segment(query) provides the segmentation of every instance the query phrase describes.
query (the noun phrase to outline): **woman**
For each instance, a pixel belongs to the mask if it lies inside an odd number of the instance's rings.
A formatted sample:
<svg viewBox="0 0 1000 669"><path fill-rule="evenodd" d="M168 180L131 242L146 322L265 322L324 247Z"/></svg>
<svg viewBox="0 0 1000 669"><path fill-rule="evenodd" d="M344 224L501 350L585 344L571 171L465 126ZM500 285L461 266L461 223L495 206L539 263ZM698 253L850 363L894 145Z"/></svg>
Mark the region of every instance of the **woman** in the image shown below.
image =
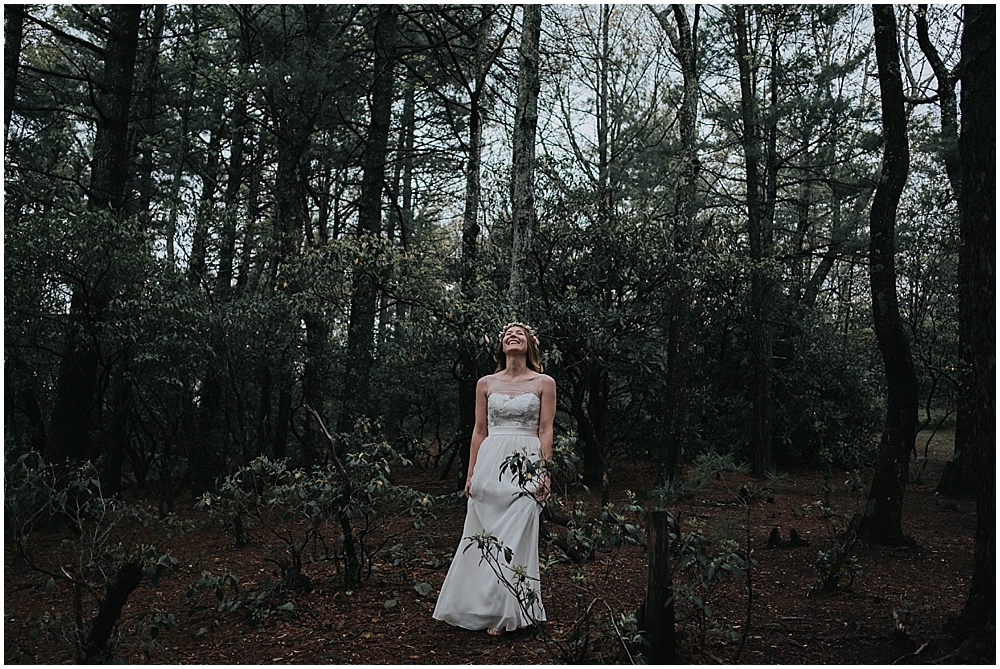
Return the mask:
<svg viewBox="0 0 1000 669"><path fill-rule="evenodd" d="M476 391L476 421L471 443L465 491L468 501L463 536L443 585L433 614L434 618L471 630L485 629L493 636L546 619L539 588L538 534L540 510L550 491L550 483L546 475L525 495L510 470L500 471L502 462L513 453L526 453L529 459L548 462L552 454L553 425L556 403L554 379L542 373L537 338L529 326L515 322L502 328L497 350L498 364L496 372L479 380ZM502 557L499 561L511 584L515 582L510 567L522 565L527 569L530 585L538 595L527 616L515 596L502 584L475 546L467 548L467 538L486 530L514 552L509 565Z"/></svg>

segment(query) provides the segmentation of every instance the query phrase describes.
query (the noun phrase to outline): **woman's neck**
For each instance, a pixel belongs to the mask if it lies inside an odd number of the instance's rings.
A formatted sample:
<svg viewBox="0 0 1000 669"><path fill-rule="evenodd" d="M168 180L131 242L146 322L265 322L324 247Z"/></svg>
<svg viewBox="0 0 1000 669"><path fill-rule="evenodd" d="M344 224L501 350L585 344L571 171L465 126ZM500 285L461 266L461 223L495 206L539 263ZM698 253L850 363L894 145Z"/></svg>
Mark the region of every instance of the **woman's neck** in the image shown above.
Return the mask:
<svg viewBox="0 0 1000 669"><path fill-rule="evenodd" d="M505 371L508 377L513 379L528 375L532 373L527 367L525 356L507 355Z"/></svg>

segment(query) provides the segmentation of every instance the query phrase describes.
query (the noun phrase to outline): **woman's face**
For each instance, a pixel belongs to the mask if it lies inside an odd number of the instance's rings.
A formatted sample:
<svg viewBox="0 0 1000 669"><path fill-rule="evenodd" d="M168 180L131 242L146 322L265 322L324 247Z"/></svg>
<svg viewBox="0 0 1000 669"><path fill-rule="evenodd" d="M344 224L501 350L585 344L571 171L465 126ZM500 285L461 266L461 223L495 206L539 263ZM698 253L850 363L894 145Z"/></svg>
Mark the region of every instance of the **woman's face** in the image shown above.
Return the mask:
<svg viewBox="0 0 1000 669"><path fill-rule="evenodd" d="M503 350L506 355L512 352L527 352L527 334L524 329L518 326L511 326L504 334L502 340Z"/></svg>

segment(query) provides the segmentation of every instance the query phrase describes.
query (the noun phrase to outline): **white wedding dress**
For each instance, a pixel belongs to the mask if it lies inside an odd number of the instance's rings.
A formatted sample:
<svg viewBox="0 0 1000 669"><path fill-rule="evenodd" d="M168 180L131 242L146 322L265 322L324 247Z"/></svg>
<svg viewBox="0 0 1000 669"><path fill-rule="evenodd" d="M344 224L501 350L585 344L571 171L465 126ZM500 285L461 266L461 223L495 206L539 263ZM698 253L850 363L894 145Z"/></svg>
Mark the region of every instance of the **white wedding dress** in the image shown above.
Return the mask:
<svg viewBox="0 0 1000 669"><path fill-rule="evenodd" d="M489 434L480 447L474 467L462 538L444 582L433 614L434 618L470 630L490 629L508 631L546 619L540 596L538 542L540 506L531 495L524 495L509 470L500 475L501 464L511 454L519 452L536 461L540 458L538 433L541 379L541 374L530 381L513 384L487 376ZM527 570L530 586L539 594L527 617L515 597L499 580L489 565L484 560L476 542L470 548L468 538L484 531L488 531L514 553L509 565L500 554L499 564L509 583L517 584L511 568L520 564Z"/></svg>

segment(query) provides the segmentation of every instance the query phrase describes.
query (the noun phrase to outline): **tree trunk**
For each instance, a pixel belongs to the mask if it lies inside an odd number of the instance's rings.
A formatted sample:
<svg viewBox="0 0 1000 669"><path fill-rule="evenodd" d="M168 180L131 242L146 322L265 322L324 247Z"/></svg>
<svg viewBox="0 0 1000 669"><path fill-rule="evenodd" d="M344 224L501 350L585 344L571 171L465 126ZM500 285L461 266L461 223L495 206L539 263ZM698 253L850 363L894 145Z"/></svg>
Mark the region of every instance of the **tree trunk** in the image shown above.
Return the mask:
<svg viewBox="0 0 1000 669"><path fill-rule="evenodd" d="M219 158L221 139L221 128L210 130L211 137L199 174L202 186L191 245L190 258L186 278L196 287L204 283L207 287L207 259L210 223L215 223L215 199L219 176L220 166Z"/></svg>
<svg viewBox="0 0 1000 669"><path fill-rule="evenodd" d="M235 101L235 109L233 115L234 126L231 133L230 159L227 171L223 218L219 243L219 261L216 278L216 291L220 298L225 300L231 292L236 249L237 222L239 214L240 195L245 171L244 161L246 129L248 122L245 102L242 98Z"/></svg>
<svg viewBox="0 0 1000 669"><path fill-rule="evenodd" d="M312 407L322 415L327 398L328 380L331 375L329 350L330 336L330 325L320 310L309 310L302 316L306 326L306 357L303 384L303 403ZM305 430L309 451L307 458L315 458L321 460L322 451L325 445L316 430L316 428Z"/></svg>
<svg viewBox="0 0 1000 669"><path fill-rule="evenodd" d="M475 51L476 72L470 95L469 138L469 154L466 171L465 206L463 214L460 283L463 300L467 303L474 302L478 293L476 275L480 227L478 223L481 192L482 127L483 123L482 107L486 79L490 66L489 38L492 30L492 15L495 10L487 5L482 5L476 34ZM479 374L476 355L478 344L472 343L467 327L461 327L458 375L459 439L458 443L460 466L456 476L457 489L463 489L469 463L471 442L475 422L476 387Z"/></svg>
<svg viewBox="0 0 1000 669"><path fill-rule="evenodd" d="M129 417L132 393L132 388L128 373L129 361L125 360L122 364L123 369L116 375L112 406L112 427L108 447L107 457L101 474L102 486L104 494L109 497L117 495L122 489L121 480L125 454L128 447Z"/></svg>
<svg viewBox="0 0 1000 669"><path fill-rule="evenodd" d="M139 564L127 563L120 568L115 582L108 586L107 594L93 622L91 632L84 647L84 661L89 664L105 649L110 638L114 628L129 597L142 581L142 569Z"/></svg>
<svg viewBox="0 0 1000 669"><path fill-rule="evenodd" d="M927 5L921 4L916 13L916 22L918 43L934 72L937 83L937 89L941 118L940 136L942 148L942 154L950 184L956 200L961 199L962 179L962 167L959 149L959 135L956 84L957 77L947 69L930 39L926 15Z"/></svg>
<svg viewBox="0 0 1000 669"><path fill-rule="evenodd" d="M736 49L741 88L741 108L743 124L743 144L746 166L746 189L751 269L751 321L749 329L751 360L751 397L753 412L751 432L752 474L760 478L774 471L771 450L771 415L772 383L771 372L773 344L769 320L771 295L774 287L765 264L771 253L769 208L763 194L765 187L770 191L773 155L763 183L759 171L761 157L760 126L756 93L753 88L745 9L739 4L735 7Z"/></svg>
<svg viewBox="0 0 1000 669"><path fill-rule="evenodd" d="M5 65L4 70L4 94L5 98L4 111L5 139L4 145L6 150L12 111L16 103L16 92L19 69L20 56L22 47L25 6L18 4L4 4L5 27L4 34Z"/></svg>
<svg viewBox="0 0 1000 669"><path fill-rule="evenodd" d="M83 288L73 290L69 316L70 326L67 330L55 391L55 400L50 420L48 436L49 459L54 462L70 461L81 462L94 458L90 431L93 406L98 385L99 356L92 342L88 340L85 332L91 325L93 316L99 312L99 305L91 305Z"/></svg>
<svg viewBox="0 0 1000 669"><path fill-rule="evenodd" d="M97 210L110 208L117 213L121 210L125 197L125 185L128 181L128 127L131 96L137 48L141 5L113 5L110 10L109 35L105 49L104 70L97 102L97 128L88 194L90 209Z"/></svg>
<svg viewBox="0 0 1000 669"><path fill-rule="evenodd" d="M358 216L358 235L360 239L377 239L381 234L382 197L393 99L393 68L396 60L397 20L399 7L395 5L380 5L373 37L375 47L374 76L370 98L370 122L367 135ZM367 258L360 258L353 274L352 293L348 330L347 359L344 384L344 407L337 427L342 433L351 431L357 418L370 412L369 399L370 374L373 364L373 346L375 317L378 306L378 286L366 270Z"/></svg>
<svg viewBox="0 0 1000 669"><path fill-rule="evenodd" d="M527 4L523 6L522 34L519 49L519 64L514 126L512 140L512 170L511 193L512 215L512 243L511 270L508 293L511 316L527 321L531 317L530 284L532 273L532 239L536 223L534 196L535 141L538 115L537 104L540 87L539 74L539 45L542 9L541 5Z"/></svg>
<svg viewBox="0 0 1000 669"><path fill-rule="evenodd" d="M117 214L121 212L125 199L127 177L128 121L139 28L141 5L113 5L110 10L109 34L105 48L104 71L96 100L97 125L88 196L90 210L97 212L110 209ZM53 460L82 461L96 457L91 445L90 424L98 389L99 354L93 341L82 333L94 322L100 318L112 289L107 286L100 285L90 287L74 286L69 317L74 326L68 334L60 364L49 434Z"/></svg>
<svg viewBox="0 0 1000 669"><path fill-rule="evenodd" d="M883 541L912 541L902 532L902 506L904 489L908 478L909 457L914 445L918 409L917 382L909 344L900 314L896 290L895 249L895 230L897 207L907 179L909 159L905 105L901 76L895 12L893 5L873 5L876 55L881 93L882 121L885 145L881 176L873 200L870 216L870 277L875 333L885 369L887 385L886 416L871 488L859 531L862 536Z"/></svg>
<svg viewBox="0 0 1000 669"><path fill-rule="evenodd" d="M604 449L609 383L607 371L592 362L584 362L580 367L580 373L573 395L571 406L572 413L577 423L583 459L583 483L589 486L600 486L602 493L602 505L607 502L606 497L608 493L607 466Z"/></svg>
<svg viewBox="0 0 1000 669"><path fill-rule="evenodd" d="M668 400L662 423L664 440L658 463L657 486L683 479L684 440L687 418L686 400L688 362L687 337L690 318L689 310L690 296L689 255L697 218L697 186L700 173L700 161L698 153L697 123L700 88L697 66L697 30L700 8L696 5L693 21L690 25L684 5L672 5L673 25L668 11L653 12L667 34L680 64L683 80L683 96L679 114L680 136L684 159L682 178L675 202L675 229L673 239L674 263L671 272L670 306L671 314L668 330L666 384Z"/></svg>
<svg viewBox="0 0 1000 669"><path fill-rule="evenodd" d="M976 476L977 518L975 561L970 592L959 621L965 628L985 630L992 636L996 621L996 451L996 359L995 355L996 321L996 276L995 265L996 231L995 76L996 58L994 5L966 5L962 49L963 68L961 98L962 126L960 145L963 169L960 207L962 243L959 262L959 307L964 336L960 342L966 377L960 400L968 409L962 416L966 422L967 447Z"/></svg>
<svg viewBox="0 0 1000 669"><path fill-rule="evenodd" d="M134 122L130 130L129 151L135 163L130 189L135 195L126 205L125 211L127 216L139 216L151 227L151 211L153 199L159 194L160 187L153 175L158 166L155 162L156 147L140 140L160 133L158 110L161 101L157 95L156 79L164 29L166 22L166 5L158 4L153 6L153 25L148 31L142 53L143 66L140 74L136 75L132 105Z"/></svg>
<svg viewBox="0 0 1000 669"><path fill-rule="evenodd" d="M648 553L647 586L643 608L643 620L639 621L649 645L649 661L654 664L669 664L676 661L676 646L674 624L674 603L669 560L671 515L665 511L652 511L648 517Z"/></svg>

